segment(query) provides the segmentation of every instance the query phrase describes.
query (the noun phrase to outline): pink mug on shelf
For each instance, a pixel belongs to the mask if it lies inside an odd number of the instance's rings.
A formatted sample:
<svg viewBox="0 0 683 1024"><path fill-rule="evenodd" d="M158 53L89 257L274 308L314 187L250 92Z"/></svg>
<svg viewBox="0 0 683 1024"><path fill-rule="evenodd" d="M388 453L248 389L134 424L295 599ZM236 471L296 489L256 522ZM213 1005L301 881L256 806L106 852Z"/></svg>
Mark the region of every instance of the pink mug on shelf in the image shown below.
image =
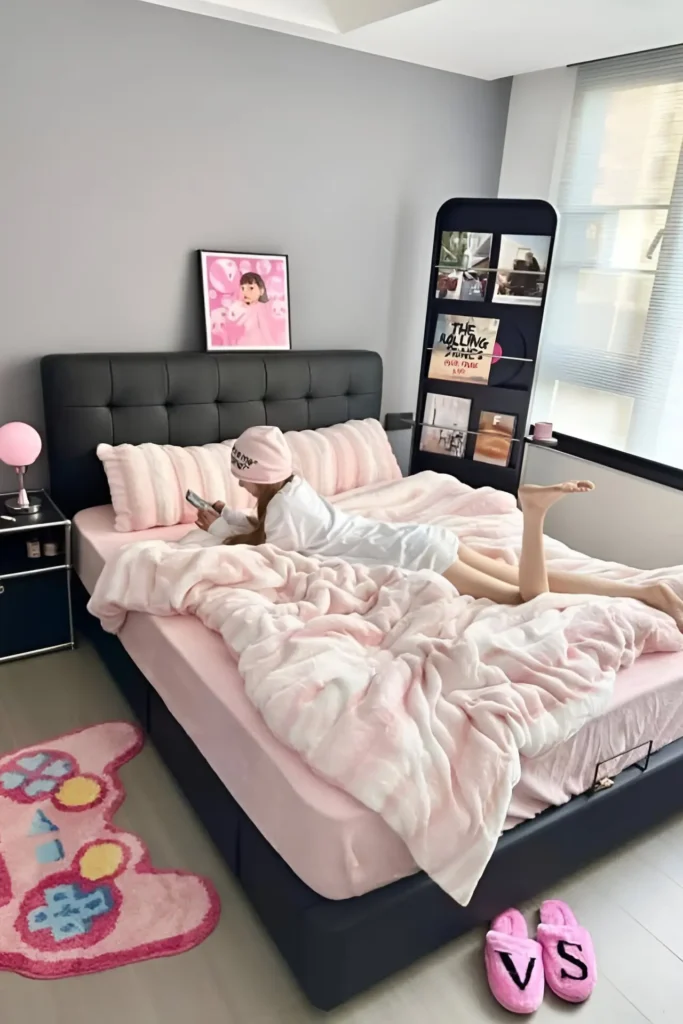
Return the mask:
<svg viewBox="0 0 683 1024"><path fill-rule="evenodd" d="M553 426L551 422L539 422L534 425L532 437L536 441L548 441L553 439Z"/></svg>

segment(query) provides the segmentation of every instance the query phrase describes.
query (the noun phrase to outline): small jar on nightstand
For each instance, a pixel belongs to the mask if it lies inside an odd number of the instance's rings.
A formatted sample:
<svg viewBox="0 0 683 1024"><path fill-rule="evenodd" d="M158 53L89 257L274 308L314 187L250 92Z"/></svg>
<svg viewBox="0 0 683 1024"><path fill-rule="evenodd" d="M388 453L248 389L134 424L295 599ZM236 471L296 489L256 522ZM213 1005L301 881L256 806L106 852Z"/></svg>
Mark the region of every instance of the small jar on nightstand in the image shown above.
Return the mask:
<svg viewBox="0 0 683 1024"><path fill-rule="evenodd" d="M30 494L39 500L40 510L32 515L15 513L7 509L4 501L12 495L0 495L0 662L74 647L74 639L70 589L71 579L71 523L59 510L45 491Z"/></svg>

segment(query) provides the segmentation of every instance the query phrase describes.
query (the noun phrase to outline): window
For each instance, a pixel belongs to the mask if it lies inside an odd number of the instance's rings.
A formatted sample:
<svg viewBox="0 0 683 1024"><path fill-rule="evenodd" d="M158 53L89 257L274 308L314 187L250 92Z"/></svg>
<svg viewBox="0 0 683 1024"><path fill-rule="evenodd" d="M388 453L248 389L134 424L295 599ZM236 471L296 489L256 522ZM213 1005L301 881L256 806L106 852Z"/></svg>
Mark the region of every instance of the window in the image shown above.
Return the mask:
<svg viewBox="0 0 683 1024"><path fill-rule="evenodd" d="M586 65L579 69L575 101L559 197L560 224L547 303L532 419L552 421L557 431L683 469L683 46Z"/></svg>

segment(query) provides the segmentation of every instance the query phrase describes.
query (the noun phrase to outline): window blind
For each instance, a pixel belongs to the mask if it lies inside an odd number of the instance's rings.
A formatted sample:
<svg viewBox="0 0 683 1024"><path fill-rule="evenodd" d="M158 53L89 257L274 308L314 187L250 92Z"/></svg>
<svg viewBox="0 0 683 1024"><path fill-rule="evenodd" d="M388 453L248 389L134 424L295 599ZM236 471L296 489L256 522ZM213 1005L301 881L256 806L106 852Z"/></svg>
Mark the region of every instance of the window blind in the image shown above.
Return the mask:
<svg viewBox="0 0 683 1024"><path fill-rule="evenodd" d="M533 408L533 420L551 420L558 431L683 469L683 46L595 63L580 68L559 195L560 223L549 290Z"/></svg>

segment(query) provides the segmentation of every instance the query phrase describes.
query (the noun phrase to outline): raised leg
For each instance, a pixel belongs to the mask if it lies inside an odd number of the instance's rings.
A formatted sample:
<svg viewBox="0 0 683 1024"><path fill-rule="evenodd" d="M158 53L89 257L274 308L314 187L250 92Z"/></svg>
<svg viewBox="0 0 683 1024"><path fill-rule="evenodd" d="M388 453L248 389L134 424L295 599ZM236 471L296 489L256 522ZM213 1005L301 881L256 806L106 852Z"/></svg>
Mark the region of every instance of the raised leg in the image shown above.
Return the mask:
<svg viewBox="0 0 683 1024"><path fill-rule="evenodd" d="M594 486L590 481L571 481L548 487L529 485L519 488L519 500L523 515L523 528L522 545L519 563L519 588L523 601L531 600L540 594L550 592L550 587L545 558L543 530L546 514L550 507L569 494L583 493L593 490Z"/></svg>
<svg viewBox="0 0 683 1024"><path fill-rule="evenodd" d="M520 490L520 500L524 517L524 525L519 568L510 570L516 575L517 579L505 579L495 573L486 571L486 566L473 564L477 558L497 568L494 560L485 560L469 549L462 547L458 561L443 574L460 593L477 598L486 598L501 604L515 604L528 601L541 594L549 592L549 584L545 561L543 534L543 525L548 508L567 494L584 492L592 489L594 484L584 481L574 481L551 487L525 487Z"/></svg>
<svg viewBox="0 0 683 1024"><path fill-rule="evenodd" d="M683 632L683 602L667 583L642 584L608 579L588 574L549 570L546 575L547 588L550 592L637 599L672 616ZM459 560L469 567L523 591L521 583L522 557L519 568L478 553L462 544L459 549ZM533 584L543 584L544 558L538 565L538 524L533 514L527 525L528 513L525 508L526 553L526 565L525 587L530 587L533 595ZM558 497L571 492L563 491ZM523 488L520 492L520 502L522 498Z"/></svg>

